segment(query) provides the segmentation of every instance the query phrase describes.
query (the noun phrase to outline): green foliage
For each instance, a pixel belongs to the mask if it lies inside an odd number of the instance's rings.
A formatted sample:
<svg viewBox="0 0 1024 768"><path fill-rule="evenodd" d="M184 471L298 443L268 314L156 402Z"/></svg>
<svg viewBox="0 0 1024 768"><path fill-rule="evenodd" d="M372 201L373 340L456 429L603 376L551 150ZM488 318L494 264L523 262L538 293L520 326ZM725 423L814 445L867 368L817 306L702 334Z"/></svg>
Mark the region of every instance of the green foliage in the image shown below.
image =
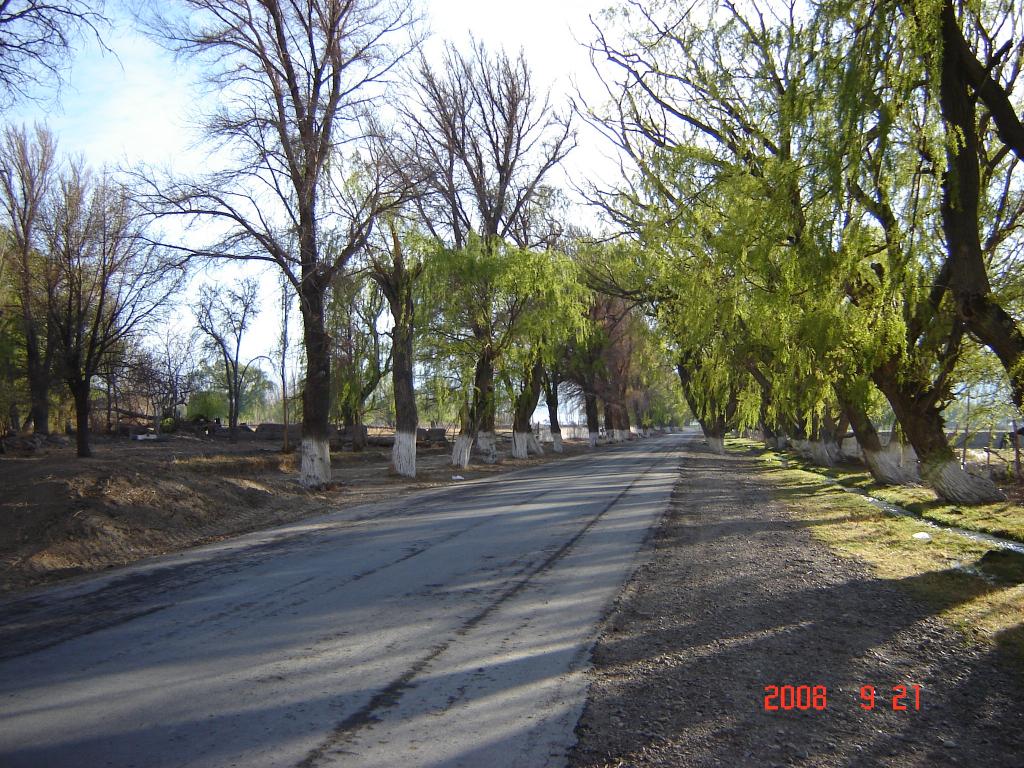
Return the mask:
<svg viewBox="0 0 1024 768"><path fill-rule="evenodd" d="M383 377L390 372L390 350L389 341L382 328L387 303L379 288L364 274L342 276L334 282L328 296L325 323L332 340L331 392L332 414L335 421L361 421L367 407L367 402L378 388Z"/></svg>
<svg viewBox="0 0 1024 768"><path fill-rule="evenodd" d="M201 417L211 421L218 418L226 421L229 412L226 381L224 367L217 361L212 361L200 366L197 372L198 385L197 390L190 395L187 405L186 418L190 420ZM240 421L246 421L265 409L268 403L268 397L275 389L274 385L263 370L256 366L249 366L242 377L239 406L238 410Z"/></svg>
<svg viewBox="0 0 1024 768"><path fill-rule="evenodd" d="M471 386L474 364L486 353L497 366L503 377L511 381L520 381L537 359L550 363L567 342L581 338L585 332L586 291L579 281L575 263L566 255L555 250L535 250L519 248L499 239L487 241L472 234L465 249L440 249L428 262L424 277L425 302L434 310L426 331L428 349L445 361L448 369L464 387Z"/></svg>
<svg viewBox="0 0 1024 768"><path fill-rule="evenodd" d="M189 421L201 418L211 421L218 419L227 419L228 409L227 397L224 391L200 390L191 394L187 406L186 417Z"/></svg>

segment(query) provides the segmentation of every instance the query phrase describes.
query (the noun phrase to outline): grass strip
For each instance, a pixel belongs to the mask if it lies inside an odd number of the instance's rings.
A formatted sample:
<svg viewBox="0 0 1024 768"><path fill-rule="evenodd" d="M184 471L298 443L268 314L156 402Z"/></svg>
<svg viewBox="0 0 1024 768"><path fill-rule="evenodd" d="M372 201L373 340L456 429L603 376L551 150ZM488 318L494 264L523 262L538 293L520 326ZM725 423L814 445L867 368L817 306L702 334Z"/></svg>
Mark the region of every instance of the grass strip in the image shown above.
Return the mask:
<svg viewBox="0 0 1024 768"><path fill-rule="evenodd" d="M780 467L773 457L764 457L763 475L773 487L776 496L810 531L813 537L840 554L866 563L877 577L901 581L943 619L974 640L1006 650L1016 666L1024 673L1024 555L1004 550L996 550L965 537L923 526L913 519L888 515L857 494L846 493L816 472L793 466ZM929 533L927 540L913 538L915 533Z"/></svg>
<svg viewBox="0 0 1024 768"><path fill-rule="evenodd" d="M846 487L859 490L881 500L901 507L931 521L1014 540L1024 542L1024 506L1011 500L1002 502L969 506L952 504L941 499L931 489L921 486L886 486L875 483L867 469L849 464L843 464L828 468L818 466L791 452L782 453L766 450L761 442L743 438L735 438L727 441L727 446L735 450L753 451L773 461L785 455L787 466L803 469L829 478Z"/></svg>

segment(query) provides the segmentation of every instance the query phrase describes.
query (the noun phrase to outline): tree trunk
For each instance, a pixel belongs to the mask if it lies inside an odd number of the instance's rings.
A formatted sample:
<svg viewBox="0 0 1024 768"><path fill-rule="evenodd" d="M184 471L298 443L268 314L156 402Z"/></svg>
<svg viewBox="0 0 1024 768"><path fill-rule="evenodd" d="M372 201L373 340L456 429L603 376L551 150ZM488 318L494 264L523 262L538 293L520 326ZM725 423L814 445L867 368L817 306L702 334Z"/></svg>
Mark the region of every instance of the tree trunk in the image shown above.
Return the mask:
<svg viewBox="0 0 1024 768"><path fill-rule="evenodd" d="M454 442L451 462L452 466L460 468L465 468L469 466L474 439L464 432L458 435Z"/></svg>
<svg viewBox="0 0 1024 768"><path fill-rule="evenodd" d="M303 412L300 472L300 483L306 488L320 488L331 482L329 430L330 383L330 346L324 323L324 291L313 278L302 281L300 290L303 325L303 338L306 355L306 376L302 393Z"/></svg>
<svg viewBox="0 0 1024 768"><path fill-rule="evenodd" d="M585 411L588 430L588 446L593 449L597 447L599 436L599 421L597 397L592 391L584 392Z"/></svg>
<svg viewBox="0 0 1024 768"><path fill-rule="evenodd" d="M725 454L724 445L724 438L729 429L729 421L732 417L738 404L735 394L730 396L730 401L727 405L725 412L707 414L700 406L691 388L691 376L684 363L678 363L677 370L685 399L701 427L706 440L712 452L721 455Z"/></svg>
<svg viewBox="0 0 1024 768"><path fill-rule="evenodd" d="M556 453L562 453L564 449L563 446L558 413L558 379L552 375L547 375L544 384L546 402L550 425L550 431L552 439L552 450Z"/></svg>
<svg viewBox="0 0 1024 768"><path fill-rule="evenodd" d="M469 419L476 424L476 453L485 464L495 464L498 458L495 428L496 404L494 393L494 367L493 358L488 351L482 355L476 367L474 379L474 397Z"/></svg>
<svg viewBox="0 0 1024 768"><path fill-rule="evenodd" d="M495 405L493 387L493 360L491 354L485 351L477 361L474 373L474 384L469 403L464 412L460 432L453 447L452 466L464 468L468 466L474 445L483 462L490 464L496 463L497 459L496 438L494 433L495 425Z"/></svg>
<svg viewBox="0 0 1024 768"><path fill-rule="evenodd" d="M706 420L699 420L701 426L709 447L713 453L720 455L724 455L725 451L724 444L724 439L728 430L723 418L710 421Z"/></svg>
<svg viewBox="0 0 1024 768"><path fill-rule="evenodd" d="M342 409L342 419L345 430L352 441L352 452L361 452L365 450L367 441L362 418L362 413L360 407L355 404L345 404Z"/></svg>
<svg viewBox="0 0 1024 768"><path fill-rule="evenodd" d="M946 438L941 412L930 398L907 378L891 375L888 370L879 369L873 375L876 384L889 401L920 462L921 477L944 500L962 504L978 504L1002 500L1006 497L989 479L969 474L960 465Z"/></svg>
<svg viewBox="0 0 1024 768"><path fill-rule="evenodd" d="M410 324L412 316L411 300L408 307L402 307L402 311L397 313L392 307L392 315L397 319L392 334L393 338L392 357L392 378L396 419L396 432L395 441L392 451L392 467L398 474L409 477L416 477L416 435L418 424L418 417L414 386L413 369L413 330Z"/></svg>
<svg viewBox="0 0 1024 768"><path fill-rule="evenodd" d="M921 482L917 456L913 448L906 441L898 420L894 422L890 437L885 447L885 452L909 479L912 484Z"/></svg>
<svg viewBox="0 0 1024 768"><path fill-rule="evenodd" d="M619 438L620 442L627 442L633 438L631 427L631 421L628 407L624 401L620 401L616 406L614 411Z"/></svg>
<svg viewBox="0 0 1024 768"><path fill-rule="evenodd" d="M229 364L226 368L226 374L229 378L228 408L229 434L229 442L233 443L237 443L238 437L238 416L240 393L240 383L236 374L232 374L232 368Z"/></svg>
<svg viewBox="0 0 1024 768"><path fill-rule="evenodd" d="M864 458L864 462L876 483L884 485L905 485L914 482L913 474L905 471L901 465L882 445L878 433L863 407L850 395L849 396L838 384L835 389L842 409L853 431Z"/></svg>
<svg viewBox="0 0 1024 768"><path fill-rule="evenodd" d="M33 425L33 433L43 435L49 435L49 396L50 392L49 373L41 370L38 362L34 365L30 362L28 368L29 375L28 380L30 399L30 418Z"/></svg>
<svg viewBox="0 0 1024 768"><path fill-rule="evenodd" d="M109 373L106 379L106 402L105 406L106 420L106 431L108 435L114 434L113 421L113 384L112 386L113 373Z"/></svg>
<svg viewBox="0 0 1024 768"><path fill-rule="evenodd" d="M73 396L76 416L76 440L77 456L83 458L92 457L90 442L89 427L90 403L90 388L88 382L76 381L72 382L68 383Z"/></svg>
<svg viewBox="0 0 1024 768"><path fill-rule="evenodd" d="M521 459L527 458L530 448L531 441L535 442L532 431L531 418L538 405L542 389L544 373L542 363L538 360L531 368L524 383L523 391L517 395L514 406L513 425L513 441L512 454L514 458Z"/></svg>
<svg viewBox="0 0 1024 768"><path fill-rule="evenodd" d="M840 453L836 437L835 422L827 411L822 416L815 415L813 419L812 433L811 438L807 443L806 452L807 456L813 463L823 467L833 467Z"/></svg>

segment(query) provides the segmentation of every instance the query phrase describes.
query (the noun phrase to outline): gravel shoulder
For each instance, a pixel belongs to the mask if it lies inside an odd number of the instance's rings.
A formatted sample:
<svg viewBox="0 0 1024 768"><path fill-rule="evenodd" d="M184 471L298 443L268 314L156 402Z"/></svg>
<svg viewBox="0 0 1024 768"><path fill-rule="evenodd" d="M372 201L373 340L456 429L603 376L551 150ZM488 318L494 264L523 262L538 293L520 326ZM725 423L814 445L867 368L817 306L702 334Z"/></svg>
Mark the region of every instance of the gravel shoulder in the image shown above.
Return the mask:
<svg viewBox="0 0 1024 768"><path fill-rule="evenodd" d="M606 620L594 652L588 701L577 728L578 743L570 757L570 766L947 766L981 764L989 768L1024 765L1024 678L998 647L976 645L935 616L936 609L913 596L911 579L880 579L863 562L840 557L812 537L807 524L775 498L762 466L748 456L713 456L695 442L685 453L669 513L653 541L649 561L637 571ZM826 709L765 711L765 686L826 686ZM908 711L893 711L893 686L910 686ZM873 710L862 709L861 689L870 684L877 691ZM920 709L913 708L913 685L920 686Z"/></svg>

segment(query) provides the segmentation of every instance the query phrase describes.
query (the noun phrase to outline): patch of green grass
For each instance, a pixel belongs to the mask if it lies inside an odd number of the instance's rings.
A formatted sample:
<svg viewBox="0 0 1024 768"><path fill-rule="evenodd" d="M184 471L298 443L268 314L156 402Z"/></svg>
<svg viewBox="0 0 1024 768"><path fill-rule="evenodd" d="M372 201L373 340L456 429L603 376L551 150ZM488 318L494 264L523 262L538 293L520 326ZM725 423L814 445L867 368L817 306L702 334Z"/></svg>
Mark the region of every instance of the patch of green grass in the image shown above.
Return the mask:
<svg viewBox="0 0 1024 768"><path fill-rule="evenodd" d="M873 496L905 508L929 520L970 530L974 530L1024 542L1024 507L1009 501L978 505L966 506L951 504L940 499L931 489L920 487L896 487L874 486L870 492Z"/></svg>
<svg viewBox="0 0 1024 768"><path fill-rule="evenodd" d="M955 534L931 528L926 531L931 537L925 542L912 537L924 529L920 522L907 518L891 516L879 510L862 496L846 492L823 479L818 473L792 467L784 468L777 465L763 471L774 487L776 495L809 527L813 536L843 555L857 558L869 565L877 577L901 582L945 620L972 637L1007 648L1024 670L1024 557L992 552L986 545Z"/></svg>

